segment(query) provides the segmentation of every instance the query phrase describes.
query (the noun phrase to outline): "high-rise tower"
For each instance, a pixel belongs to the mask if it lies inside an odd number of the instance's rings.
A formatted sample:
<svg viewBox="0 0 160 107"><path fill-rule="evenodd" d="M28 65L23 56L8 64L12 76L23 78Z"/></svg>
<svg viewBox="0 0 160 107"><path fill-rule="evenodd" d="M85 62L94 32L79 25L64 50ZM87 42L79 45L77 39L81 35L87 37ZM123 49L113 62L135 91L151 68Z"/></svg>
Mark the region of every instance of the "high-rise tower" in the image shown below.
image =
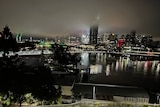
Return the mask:
<svg viewBox="0 0 160 107"><path fill-rule="evenodd" d="M90 27L90 44L97 44L97 40L98 30L98 25L94 25Z"/></svg>

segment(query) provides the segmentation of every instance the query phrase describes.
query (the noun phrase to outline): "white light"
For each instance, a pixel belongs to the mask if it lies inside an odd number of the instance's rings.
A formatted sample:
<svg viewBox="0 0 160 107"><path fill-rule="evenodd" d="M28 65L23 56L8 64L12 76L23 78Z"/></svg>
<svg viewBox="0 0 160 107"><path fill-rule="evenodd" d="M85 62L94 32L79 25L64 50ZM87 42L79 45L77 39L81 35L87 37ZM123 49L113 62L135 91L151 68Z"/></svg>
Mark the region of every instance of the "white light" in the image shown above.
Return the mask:
<svg viewBox="0 0 160 107"><path fill-rule="evenodd" d="M83 34L82 37L83 38L85 38L87 36Z"/></svg>
<svg viewBox="0 0 160 107"><path fill-rule="evenodd" d="M97 16L97 20L99 20L99 16Z"/></svg>

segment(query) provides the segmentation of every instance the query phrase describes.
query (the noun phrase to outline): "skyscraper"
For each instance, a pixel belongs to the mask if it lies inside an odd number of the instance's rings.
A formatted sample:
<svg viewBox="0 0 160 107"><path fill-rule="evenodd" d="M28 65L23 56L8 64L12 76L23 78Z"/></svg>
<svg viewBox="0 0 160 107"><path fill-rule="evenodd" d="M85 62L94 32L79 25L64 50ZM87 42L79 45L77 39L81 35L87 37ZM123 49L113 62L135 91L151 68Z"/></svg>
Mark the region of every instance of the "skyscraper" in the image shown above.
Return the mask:
<svg viewBox="0 0 160 107"><path fill-rule="evenodd" d="M97 44L97 39L98 29L98 25L94 25L90 27L90 44Z"/></svg>

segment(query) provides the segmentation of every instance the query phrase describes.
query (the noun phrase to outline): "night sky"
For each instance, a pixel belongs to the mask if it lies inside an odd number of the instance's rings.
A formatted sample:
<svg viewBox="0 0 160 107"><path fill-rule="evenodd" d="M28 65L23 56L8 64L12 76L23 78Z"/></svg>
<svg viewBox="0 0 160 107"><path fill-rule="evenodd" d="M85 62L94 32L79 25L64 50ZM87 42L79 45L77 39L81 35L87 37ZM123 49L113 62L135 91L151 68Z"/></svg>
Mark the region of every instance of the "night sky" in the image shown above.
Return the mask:
<svg viewBox="0 0 160 107"><path fill-rule="evenodd" d="M160 37L160 0L0 0L0 31L7 24L10 28L13 33L22 32L28 34L32 34L52 37L58 35L63 35L71 33L79 33L88 32L90 26L94 23L98 23L99 27L99 33L107 32L124 33L128 33L132 30L136 30L140 34L150 34L154 37Z"/></svg>

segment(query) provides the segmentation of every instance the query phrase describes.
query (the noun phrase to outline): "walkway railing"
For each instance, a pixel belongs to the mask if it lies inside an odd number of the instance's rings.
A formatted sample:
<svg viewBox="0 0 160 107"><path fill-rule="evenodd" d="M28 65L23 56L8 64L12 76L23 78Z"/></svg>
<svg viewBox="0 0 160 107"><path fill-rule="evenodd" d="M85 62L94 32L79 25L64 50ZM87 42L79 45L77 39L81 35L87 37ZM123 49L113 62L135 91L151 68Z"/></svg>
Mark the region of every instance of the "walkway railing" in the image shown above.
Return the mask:
<svg viewBox="0 0 160 107"><path fill-rule="evenodd" d="M87 100L85 101L80 101L75 103L69 104L64 104L50 105L34 106L21 106L24 107L160 107L160 104L156 104L142 103L123 102L115 102L109 101L93 100Z"/></svg>

